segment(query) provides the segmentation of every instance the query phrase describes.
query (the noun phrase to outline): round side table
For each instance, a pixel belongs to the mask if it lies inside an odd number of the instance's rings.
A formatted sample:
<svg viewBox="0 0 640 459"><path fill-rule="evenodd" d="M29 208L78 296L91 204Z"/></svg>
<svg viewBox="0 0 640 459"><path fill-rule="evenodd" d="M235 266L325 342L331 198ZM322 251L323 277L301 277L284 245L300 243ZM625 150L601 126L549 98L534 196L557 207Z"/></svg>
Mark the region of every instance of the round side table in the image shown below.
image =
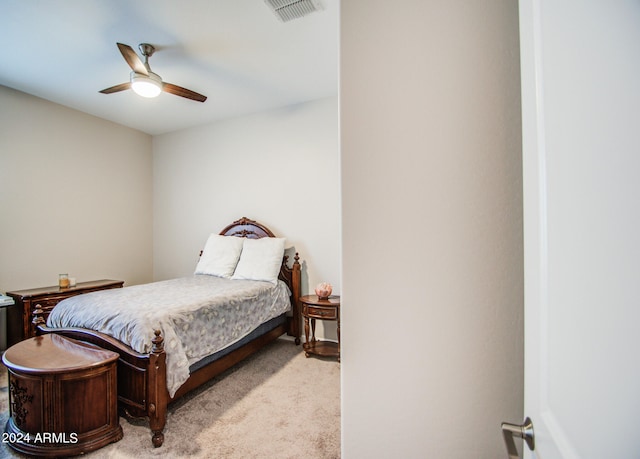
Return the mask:
<svg viewBox="0 0 640 459"><path fill-rule="evenodd" d="M300 298L302 305L302 315L304 319L305 341L303 348L307 357L312 354L323 356L337 357L340 362L340 297L335 295L331 296L327 299L319 299L317 295L307 295ZM319 340L315 338L315 331L316 319L332 321L336 321L338 342Z"/></svg>

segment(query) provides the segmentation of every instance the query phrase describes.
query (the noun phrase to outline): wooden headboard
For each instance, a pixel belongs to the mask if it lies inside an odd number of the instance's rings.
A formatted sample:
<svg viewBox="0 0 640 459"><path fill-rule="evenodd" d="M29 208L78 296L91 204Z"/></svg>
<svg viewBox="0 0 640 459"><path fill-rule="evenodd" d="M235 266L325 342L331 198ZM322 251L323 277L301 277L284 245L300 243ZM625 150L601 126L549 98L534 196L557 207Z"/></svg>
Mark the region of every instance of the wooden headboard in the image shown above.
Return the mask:
<svg viewBox="0 0 640 459"><path fill-rule="evenodd" d="M275 235L265 226L253 220L243 217L242 218L225 227L219 234L225 236L233 236L250 238L275 237Z"/></svg>

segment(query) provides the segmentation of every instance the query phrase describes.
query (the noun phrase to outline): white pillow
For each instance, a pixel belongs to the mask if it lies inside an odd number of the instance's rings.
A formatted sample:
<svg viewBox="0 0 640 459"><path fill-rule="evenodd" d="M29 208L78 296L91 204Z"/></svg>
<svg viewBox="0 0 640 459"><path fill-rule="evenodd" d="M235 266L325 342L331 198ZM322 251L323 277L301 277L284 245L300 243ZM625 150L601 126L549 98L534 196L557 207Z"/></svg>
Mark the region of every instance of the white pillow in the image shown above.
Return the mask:
<svg viewBox="0 0 640 459"><path fill-rule="evenodd" d="M281 267L284 254L285 242L285 238L265 237L257 239L244 239L243 248L232 279L243 279L267 281L277 284L278 276Z"/></svg>
<svg viewBox="0 0 640 459"><path fill-rule="evenodd" d="M203 274L226 278L231 278L239 260L243 245L243 238L232 236L224 236L216 234L211 234L207 241L199 261L196 267L195 274Z"/></svg>

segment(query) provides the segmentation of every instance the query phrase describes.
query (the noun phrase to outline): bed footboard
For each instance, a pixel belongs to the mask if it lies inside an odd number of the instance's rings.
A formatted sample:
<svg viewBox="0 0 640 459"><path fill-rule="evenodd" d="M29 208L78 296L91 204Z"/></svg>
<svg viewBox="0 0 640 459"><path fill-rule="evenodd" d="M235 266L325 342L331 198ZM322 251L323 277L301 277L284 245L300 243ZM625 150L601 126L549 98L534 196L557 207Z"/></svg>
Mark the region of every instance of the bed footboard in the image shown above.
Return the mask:
<svg viewBox="0 0 640 459"><path fill-rule="evenodd" d="M169 395L166 385L166 355L160 330L156 330L151 353L147 354L138 353L129 347L109 336L93 330L77 328L48 328L45 323L42 310L37 306L33 313L33 323L38 335L51 333L93 344L101 348L116 352L120 355L117 366L118 392L118 400L120 408L130 415L137 417L148 417L150 428L152 432L152 442L155 447L163 445Z"/></svg>

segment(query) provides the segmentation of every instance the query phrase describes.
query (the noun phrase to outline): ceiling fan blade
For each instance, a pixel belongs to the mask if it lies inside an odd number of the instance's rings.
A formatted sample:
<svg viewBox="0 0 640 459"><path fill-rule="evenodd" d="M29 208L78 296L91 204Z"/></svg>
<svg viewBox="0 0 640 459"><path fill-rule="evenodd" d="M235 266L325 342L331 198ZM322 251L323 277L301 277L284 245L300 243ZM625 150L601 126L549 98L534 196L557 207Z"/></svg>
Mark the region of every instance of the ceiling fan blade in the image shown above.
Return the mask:
<svg viewBox="0 0 640 459"><path fill-rule="evenodd" d="M131 85L131 83L129 82L125 82L127 83L124 83L107 88L100 91L98 92L105 94L109 94L122 91L129 89L130 89Z"/></svg>
<svg viewBox="0 0 640 459"><path fill-rule="evenodd" d="M197 101L202 102L206 101L207 97L185 88L169 83L163 83L163 91L179 96L193 100Z"/></svg>
<svg viewBox="0 0 640 459"><path fill-rule="evenodd" d="M128 64L134 72L142 74L148 76L148 71L146 67L135 51L128 45L120 43L116 43L121 53Z"/></svg>

